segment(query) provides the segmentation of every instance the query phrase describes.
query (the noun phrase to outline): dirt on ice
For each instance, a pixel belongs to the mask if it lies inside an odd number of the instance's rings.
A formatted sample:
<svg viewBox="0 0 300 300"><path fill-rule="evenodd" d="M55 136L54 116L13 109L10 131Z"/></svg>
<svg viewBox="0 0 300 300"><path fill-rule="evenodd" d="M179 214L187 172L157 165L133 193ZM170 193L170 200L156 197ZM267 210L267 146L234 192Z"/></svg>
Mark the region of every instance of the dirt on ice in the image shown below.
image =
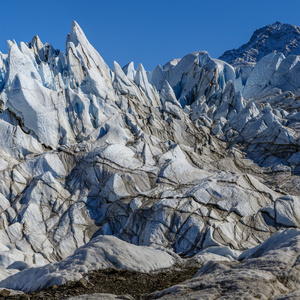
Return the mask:
<svg viewBox="0 0 300 300"><path fill-rule="evenodd" d="M104 293L119 295L129 295L135 299L150 299L154 298L150 294L156 291L162 290L182 282L193 277L199 269L195 267L189 267L184 269L180 268L153 273L143 273L131 271L114 269L100 270L91 272L86 275L83 280L76 282L69 282L66 284L59 286L53 286L37 292L5 297L5 299L19 300L22 299L65 299L76 296L85 294Z"/></svg>

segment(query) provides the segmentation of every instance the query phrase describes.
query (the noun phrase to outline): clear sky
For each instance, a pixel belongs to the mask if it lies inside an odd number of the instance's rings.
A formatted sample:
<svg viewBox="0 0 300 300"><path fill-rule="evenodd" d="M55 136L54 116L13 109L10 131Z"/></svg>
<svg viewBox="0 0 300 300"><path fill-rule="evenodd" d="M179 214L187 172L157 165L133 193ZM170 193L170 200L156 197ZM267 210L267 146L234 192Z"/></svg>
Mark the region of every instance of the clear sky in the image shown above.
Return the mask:
<svg viewBox="0 0 300 300"><path fill-rule="evenodd" d="M300 0L177 0L86 0L82 1L72 0L53 0L47 1L25 0L10 0L1 2L1 11L0 52L7 53L7 39L28 42L37 34L43 42L51 43L57 49L64 51L66 36L70 31L72 20L76 20L82 28L92 45L96 48L107 63L111 68L115 59L122 66L133 60L136 65L141 61L147 70L151 70L158 64L162 65L174 58L178 58L195 51L206 50L212 57L217 58L226 50L237 48L249 40L254 30L277 21L300 26Z"/></svg>

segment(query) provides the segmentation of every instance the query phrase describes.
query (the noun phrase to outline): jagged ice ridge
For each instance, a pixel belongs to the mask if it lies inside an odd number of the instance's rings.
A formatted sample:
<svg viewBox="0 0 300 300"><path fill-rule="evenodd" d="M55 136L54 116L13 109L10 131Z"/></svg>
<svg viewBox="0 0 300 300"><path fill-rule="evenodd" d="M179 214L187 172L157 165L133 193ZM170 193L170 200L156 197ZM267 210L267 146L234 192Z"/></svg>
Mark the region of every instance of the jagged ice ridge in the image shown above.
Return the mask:
<svg viewBox="0 0 300 300"><path fill-rule="evenodd" d="M135 70L133 62L122 68L115 62L111 71L99 54L91 45L77 23L73 21L71 31L67 37L65 53L57 51L49 44L43 44L37 36L28 44L8 42L8 55L0 54L1 113L0 118L0 287L25 291L35 291L53 284L62 284L70 280L77 280L90 270L113 267L146 272L192 264L199 266L199 273L191 280L157 293L153 297L172 299L187 297L201 297L205 299L236 299L259 297L263 299L287 299L299 296L300 181L298 176L300 172L300 97L299 56L270 53L251 65L233 65L218 59L212 59L207 52L199 51L157 67L151 72L146 72L141 63Z"/></svg>

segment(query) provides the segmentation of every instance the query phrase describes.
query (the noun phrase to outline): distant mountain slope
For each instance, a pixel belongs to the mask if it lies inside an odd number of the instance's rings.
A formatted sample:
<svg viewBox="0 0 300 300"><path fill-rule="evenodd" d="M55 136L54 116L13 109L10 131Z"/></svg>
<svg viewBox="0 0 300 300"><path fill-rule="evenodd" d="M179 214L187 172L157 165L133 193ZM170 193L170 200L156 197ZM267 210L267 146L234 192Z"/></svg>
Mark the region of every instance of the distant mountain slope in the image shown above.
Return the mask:
<svg viewBox="0 0 300 300"><path fill-rule="evenodd" d="M250 63L254 63L258 61L266 55L275 51L278 52L282 52L285 56L290 54L294 54L296 55L300 54L300 27L288 24L284 24L277 21L276 23L269 25L255 31L252 36L249 42L236 49L226 51L219 59L223 60L231 64Z"/></svg>

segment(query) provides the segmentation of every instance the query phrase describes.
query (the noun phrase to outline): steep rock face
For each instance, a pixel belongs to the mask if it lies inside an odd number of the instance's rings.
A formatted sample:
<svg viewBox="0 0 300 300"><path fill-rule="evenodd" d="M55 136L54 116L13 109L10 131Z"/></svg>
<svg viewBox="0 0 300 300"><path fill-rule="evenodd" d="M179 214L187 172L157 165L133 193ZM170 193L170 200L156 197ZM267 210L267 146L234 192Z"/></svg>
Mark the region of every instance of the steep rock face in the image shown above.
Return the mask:
<svg viewBox="0 0 300 300"><path fill-rule="evenodd" d="M147 72L141 64L135 70L133 62L122 68L115 61L114 70L110 70L99 54L90 44L78 24L74 21L66 42L66 54L54 50L50 44L44 44L36 37L28 44L9 43L9 55L1 55L1 100L0 127L2 140L0 144L0 286L31 291L56 282L62 283L71 278L77 279L93 268L113 266L128 269L149 271L171 266L175 263L186 264L193 259L201 266L210 260L228 262L227 268L238 285L252 277L248 273L241 279L235 275L248 265L237 260L250 258L244 252L270 239L276 244L282 237L280 231L290 227L299 228L300 180L299 130L298 69L298 56L278 54L271 54L261 59L255 67L235 67L223 61L211 58L207 52L199 51ZM288 287L268 274L256 268L253 272L260 278L269 276L264 283L271 289L286 292ZM207 276L207 285L215 275L213 266L208 264L200 271ZM37 284L21 281L17 278L30 278L36 282L37 275L33 267L39 267ZM279 245L277 251L294 251L294 245ZM139 261L148 260L150 254L154 259L144 264L133 264L134 256ZM298 233L295 229L285 236L293 241ZM65 266L76 260L77 266L64 272ZM278 254L273 261L274 265L284 263ZM115 257L114 247L124 256ZM189 282L182 288L190 294ZM274 267L274 274L285 276ZM181 288L175 288L179 295L171 295L181 297ZM255 255L266 259L260 250ZM294 286L289 292L297 292Z"/></svg>
<svg viewBox="0 0 300 300"><path fill-rule="evenodd" d="M249 42L241 46L240 48L226 51L224 54L218 58L234 65L237 64L251 63L255 63L259 61L264 56L273 52L281 52L286 56L291 54L296 55L300 55L300 28L297 26L276 22L276 23L266 26L255 31L252 36Z"/></svg>

